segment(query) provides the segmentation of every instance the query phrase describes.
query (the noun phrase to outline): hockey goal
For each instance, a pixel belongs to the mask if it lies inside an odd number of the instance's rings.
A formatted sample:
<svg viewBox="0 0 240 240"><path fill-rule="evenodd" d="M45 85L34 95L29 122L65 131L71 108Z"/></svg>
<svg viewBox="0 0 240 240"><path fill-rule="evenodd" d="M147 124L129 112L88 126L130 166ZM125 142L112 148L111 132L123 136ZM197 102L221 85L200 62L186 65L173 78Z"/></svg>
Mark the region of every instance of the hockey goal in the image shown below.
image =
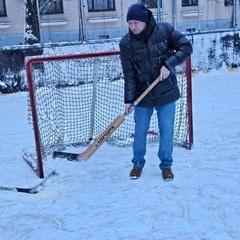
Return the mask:
<svg viewBox="0 0 240 240"><path fill-rule="evenodd" d="M38 57L29 59L26 63L26 68L29 93L29 121L33 126L35 142L35 148L33 153L24 150L23 157L38 174L40 178L44 178L43 164L53 151L63 151L71 147L87 147L92 140L99 136L112 120L117 116L124 111L124 104L123 100L124 90L124 80L120 60L119 51L106 52ZM175 127L174 138L175 144L190 149L193 143L191 78L191 58L176 68L177 77L179 88L181 93L181 97L176 104ZM134 125L133 117L131 114L126 121L108 138L107 143L111 145L122 147L129 146L133 143ZM151 122L147 142L157 141L160 137L157 124L156 112L154 113Z"/></svg>

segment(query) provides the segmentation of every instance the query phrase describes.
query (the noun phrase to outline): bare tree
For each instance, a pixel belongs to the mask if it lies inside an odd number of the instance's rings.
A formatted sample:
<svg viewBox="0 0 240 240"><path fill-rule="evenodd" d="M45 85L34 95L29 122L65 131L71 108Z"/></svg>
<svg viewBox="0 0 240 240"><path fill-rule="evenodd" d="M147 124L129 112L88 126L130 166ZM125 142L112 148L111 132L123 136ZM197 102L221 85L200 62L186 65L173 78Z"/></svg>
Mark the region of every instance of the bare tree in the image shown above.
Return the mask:
<svg viewBox="0 0 240 240"><path fill-rule="evenodd" d="M38 0L24 0L25 6L25 22L24 43L27 45L31 45L36 43L40 43L41 39L40 29L39 18L38 4Z"/></svg>
<svg viewBox="0 0 240 240"><path fill-rule="evenodd" d="M30 45L41 42L40 22L40 18L47 10L52 4L60 0L43 0L45 1L37 0L24 0L25 6L25 27L24 38L24 42L26 45Z"/></svg>
<svg viewBox="0 0 240 240"><path fill-rule="evenodd" d="M39 0L39 13L41 18L44 14L52 4L57 2L61 0L46 0L48 1Z"/></svg>

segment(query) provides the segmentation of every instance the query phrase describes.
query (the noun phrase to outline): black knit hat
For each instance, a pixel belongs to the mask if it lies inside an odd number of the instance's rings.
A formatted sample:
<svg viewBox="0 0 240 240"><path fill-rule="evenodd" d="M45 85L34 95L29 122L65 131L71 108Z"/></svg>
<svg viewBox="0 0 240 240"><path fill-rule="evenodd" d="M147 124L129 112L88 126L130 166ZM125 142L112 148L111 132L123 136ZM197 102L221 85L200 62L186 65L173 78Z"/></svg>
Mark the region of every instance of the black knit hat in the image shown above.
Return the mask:
<svg viewBox="0 0 240 240"><path fill-rule="evenodd" d="M148 20L148 13L144 5L145 4L140 3L136 3L132 5L131 5L128 10L127 17L127 21L131 20L135 20L139 21L144 22L146 23Z"/></svg>

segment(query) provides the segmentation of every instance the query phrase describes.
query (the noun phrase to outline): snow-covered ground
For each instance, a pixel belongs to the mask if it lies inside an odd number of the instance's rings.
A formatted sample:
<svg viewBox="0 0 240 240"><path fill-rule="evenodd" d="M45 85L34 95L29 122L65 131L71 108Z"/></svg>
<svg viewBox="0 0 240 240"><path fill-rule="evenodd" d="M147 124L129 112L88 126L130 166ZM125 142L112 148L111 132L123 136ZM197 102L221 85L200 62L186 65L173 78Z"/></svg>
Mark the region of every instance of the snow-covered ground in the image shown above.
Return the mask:
<svg viewBox="0 0 240 240"><path fill-rule="evenodd" d="M221 240L240 239L240 99L240 71L230 72L225 69L211 71L211 73L200 73L193 77L193 109L194 131L194 148L190 150L174 147L174 161L173 170L176 178L171 182L164 182L158 169L157 148L157 143L148 144L147 161L141 178L137 180L129 180L129 173L132 166L130 161L132 154L132 147L118 148L104 144L88 161L80 163L60 159L50 160L44 164L45 175L56 169L59 175L46 184L45 188L37 194L30 194L6 191L0 191L0 240L7 240L56 240L80 240L163 240L167 239L188 240ZM0 166L0 186L11 187L32 187L42 181L22 159L22 149L33 145L33 131L27 121L27 112L26 93L17 93L8 95L0 95L1 116L0 121L0 149L1 153Z"/></svg>

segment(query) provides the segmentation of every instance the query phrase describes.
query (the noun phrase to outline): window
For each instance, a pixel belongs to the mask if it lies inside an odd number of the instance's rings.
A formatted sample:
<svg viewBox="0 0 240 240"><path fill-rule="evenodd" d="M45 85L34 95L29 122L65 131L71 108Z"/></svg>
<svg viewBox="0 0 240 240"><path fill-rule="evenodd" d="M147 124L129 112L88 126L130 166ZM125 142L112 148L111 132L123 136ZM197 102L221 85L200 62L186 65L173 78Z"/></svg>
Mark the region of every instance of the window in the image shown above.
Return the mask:
<svg viewBox="0 0 240 240"><path fill-rule="evenodd" d="M182 4L183 8L185 6L197 6L198 4L198 0L182 0Z"/></svg>
<svg viewBox="0 0 240 240"><path fill-rule="evenodd" d="M146 7L147 8L157 8L158 7L158 3L160 3L160 8L162 8L162 0L142 0L142 2Z"/></svg>
<svg viewBox="0 0 240 240"><path fill-rule="evenodd" d="M89 12L106 11L115 11L115 0L89 0L87 1L88 3L88 10Z"/></svg>
<svg viewBox="0 0 240 240"><path fill-rule="evenodd" d="M40 12L41 15L46 14L56 14L63 13L63 1L61 0L47 0L49 1L44 0L40 0L39 2Z"/></svg>
<svg viewBox="0 0 240 240"><path fill-rule="evenodd" d="M224 6L233 6L233 0L224 0Z"/></svg>
<svg viewBox="0 0 240 240"><path fill-rule="evenodd" d="M7 16L6 12L5 1L6 0L0 0L0 17L2 17Z"/></svg>

